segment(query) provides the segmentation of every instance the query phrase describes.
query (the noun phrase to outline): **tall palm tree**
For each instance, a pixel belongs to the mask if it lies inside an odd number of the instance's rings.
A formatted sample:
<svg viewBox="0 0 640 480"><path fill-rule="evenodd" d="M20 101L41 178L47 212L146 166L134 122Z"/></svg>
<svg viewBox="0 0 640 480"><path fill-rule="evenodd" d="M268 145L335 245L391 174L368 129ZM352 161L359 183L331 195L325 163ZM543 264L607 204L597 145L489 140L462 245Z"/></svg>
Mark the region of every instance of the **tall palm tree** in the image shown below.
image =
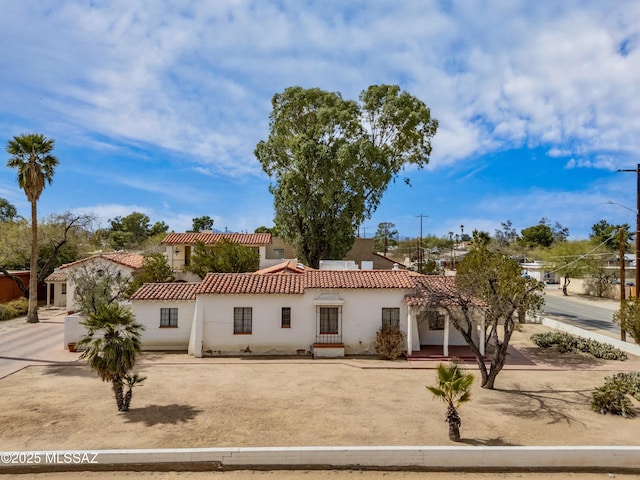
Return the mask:
<svg viewBox="0 0 640 480"><path fill-rule="evenodd" d="M111 382L117 405L119 411L128 412L132 394L132 389L136 384L140 384L146 379L131 371L141 350L141 333L144 329L143 325L137 323L131 310L116 303L99 305L95 312L90 313L87 319L83 324L88 329L85 337L77 344L78 348L85 349L80 358L87 359L89 365L103 381ZM128 392L124 392L124 385L128 386Z"/></svg>
<svg viewBox="0 0 640 480"><path fill-rule="evenodd" d="M473 375L467 372L454 363L447 365L440 363L437 369L437 386L427 386L426 388L436 397L447 403L447 413L446 420L449 425L449 439L456 442L460 440L460 433L459 428L461 424L461 420L457 410L459 405L470 400L470 388L474 379Z"/></svg>
<svg viewBox="0 0 640 480"><path fill-rule="evenodd" d="M24 191L31 205L31 244L30 265L29 304L27 322L32 323L38 323L37 272L38 249L37 238L37 202L47 182L51 184L58 161L51 153L54 147L55 139L47 139L44 135L37 133L16 135L8 143L6 150L11 156L7 162L7 166L17 170L17 180L19 185Z"/></svg>

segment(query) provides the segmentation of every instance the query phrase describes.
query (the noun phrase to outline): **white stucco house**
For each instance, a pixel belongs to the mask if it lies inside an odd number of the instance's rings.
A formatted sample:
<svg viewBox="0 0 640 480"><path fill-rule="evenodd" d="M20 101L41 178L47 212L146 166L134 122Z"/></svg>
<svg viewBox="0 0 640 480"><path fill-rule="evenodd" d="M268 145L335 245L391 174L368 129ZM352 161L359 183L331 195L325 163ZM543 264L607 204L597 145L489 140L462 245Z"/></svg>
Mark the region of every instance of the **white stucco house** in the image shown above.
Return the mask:
<svg viewBox="0 0 640 480"><path fill-rule="evenodd" d="M77 311L77 306L74 301L74 294L75 290L74 275L84 269L92 270L97 272L101 270L114 272L127 278L142 267L144 259L142 254L130 252L112 252L97 254L74 262L62 265L45 279L47 286L47 305L51 304L55 306L64 307L71 313Z"/></svg>
<svg viewBox="0 0 640 480"><path fill-rule="evenodd" d="M281 263L280 259L275 262L269 262L267 259L267 247L272 243L271 234L265 233L216 233L210 232L188 233L177 233L173 232L166 235L161 243L165 248L165 253L168 263L178 280L194 281L199 280L197 276L184 270L190 264L193 247L198 243L202 243L205 245L213 245L221 241L226 240L254 249L259 253L260 259L260 269L275 263Z"/></svg>
<svg viewBox="0 0 640 480"><path fill-rule="evenodd" d="M448 356L448 345L466 345L458 331L449 327L449 320L443 310L434 307L431 299L455 288L452 277L421 275L404 270L346 270L342 271L312 270L293 264L280 268L273 268L253 273L210 273L201 282L185 283L144 284L131 298L131 307L138 321L144 325L143 347L184 350L197 357L223 355L292 355L311 352L315 357L337 357L353 354L375 354L375 338L383 323L394 324L407 335L407 354L420 350L421 345L442 345L443 354Z"/></svg>

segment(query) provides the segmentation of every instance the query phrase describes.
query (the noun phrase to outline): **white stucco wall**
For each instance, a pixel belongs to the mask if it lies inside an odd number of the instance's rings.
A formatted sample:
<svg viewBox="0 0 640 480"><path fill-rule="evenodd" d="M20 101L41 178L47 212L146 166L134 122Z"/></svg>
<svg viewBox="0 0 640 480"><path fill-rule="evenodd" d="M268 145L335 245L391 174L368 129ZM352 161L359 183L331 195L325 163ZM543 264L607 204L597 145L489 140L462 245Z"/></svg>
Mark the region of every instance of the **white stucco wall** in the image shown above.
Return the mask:
<svg viewBox="0 0 640 480"><path fill-rule="evenodd" d="M405 332L407 325L407 308L403 300L406 292L402 290L373 289L367 290L309 290L303 295L199 295L198 299L203 309L203 350L206 354L221 355L236 355L245 353L262 354L294 354L300 349L307 351L316 340L316 307L313 301L321 294L335 295L345 301L342 307L342 338L346 354L375 354L374 344L376 333L381 327L382 319L382 308L400 308L400 328ZM233 334L234 307L252 307L252 334ZM281 328L281 307L291 307L291 328Z"/></svg>
<svg viewBox="0 0 640 480"><path fill-rule="evenodd" d="M116 272L120 272L121 275L125 277L130 277L134 269L102 258L95 258L69 267L64 270L67 275L67 285L66 306L67 312L76 312L78 307L74 300L75 284L73 277L81 272L85 268L96 270L102 269Z"/></svg>
<svg viewBox="0 0 640 480"><path fill-rule="evenodd" d="M195 301L139 301L133 300L131 303L131 308L136 317L136 321L145 327L142 337L142 348L145 350L187 350L190 336L195 305ZM178 308L178 327L160 327L160 308Z"/></svg>

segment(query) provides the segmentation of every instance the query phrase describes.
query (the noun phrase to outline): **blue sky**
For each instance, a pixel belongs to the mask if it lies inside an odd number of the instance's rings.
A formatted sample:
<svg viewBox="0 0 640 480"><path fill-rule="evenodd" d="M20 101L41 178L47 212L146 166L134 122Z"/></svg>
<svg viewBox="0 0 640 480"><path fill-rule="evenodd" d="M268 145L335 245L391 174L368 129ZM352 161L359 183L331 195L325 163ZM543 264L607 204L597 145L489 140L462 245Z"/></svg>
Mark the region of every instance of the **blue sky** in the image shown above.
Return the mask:
<svg viewBox="0 0 640 480"><path fill-rule="evenodd" d="M39 203L39 216L68 211L93 213L105 227L109 218L140 211L180 232L190 227L192 217L208 215L215 219L215 229L250 232L260 225L272 225L273 209L268 180L253 154L256 143L267 137L271 97L289 86L318 87L354 99L370 84L397 84L425 102L440 123L428 168L408 171L412 187L401 181L391 185L374 215L360 231L370 237L380 222L394 222L402 236L418 236L421 214L425 215L422 232L440 235L478 228L492 233L509 218L518 230L536 224L543 217L568 227L572 238L587 238L593 224L603 218L613 223L635 223L634 212L606 202L615 202L635 209L636 176L616 169L634 169L640 161L640 1L397 1L224 1L70 1L1 0L0 23L0 137L4 143L19 133L39 132L56 139L56 153L60 162L52 185L46 188ZM13 203L24 217L29 215L29 206L10 169L0 165L0 196Z"/></svg>

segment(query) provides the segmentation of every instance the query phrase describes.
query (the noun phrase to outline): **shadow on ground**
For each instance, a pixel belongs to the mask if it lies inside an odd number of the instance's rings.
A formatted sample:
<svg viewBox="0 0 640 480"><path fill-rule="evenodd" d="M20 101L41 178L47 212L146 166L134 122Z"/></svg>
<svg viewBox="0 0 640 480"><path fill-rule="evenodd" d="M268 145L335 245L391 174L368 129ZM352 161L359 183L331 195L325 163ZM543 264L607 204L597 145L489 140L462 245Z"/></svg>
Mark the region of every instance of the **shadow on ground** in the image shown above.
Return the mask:
<svg viewBox="0 0 640 480"><path fill-rule="evenodd" d="M494 389L494 391L505 395L496 395L495 400L488 400L487 403L494 403L496 408L505 414L530 419L546 419L548 424L564 423L570 425L576 422L575 417L570 414L572 408L581 409L590 404L592 389L570 390L559 390L549 386L545 389L537 390L522 390L519 385L514 385L514 389ZM583 425L583 422L577 422Z"/></svg>
<svg viewBox="0 0 640 480"><path fill-rule="evenodd" d="M505 441L500 435L499 437L484 439L479 439L461 438L460 443L476 446L519 446L519 444L516 444Z"/></svg>
<svg viewBox="0 0 640 480"><path fill-rule="evenodd" d="M77 364L65 364L58 366L49 366L42 371L46 375L55 375L69 377L91 377L98 378L96 374L82 362Z"/></svg>
<svg viewBox="0 0 640 480"><path fill-rule="evenodd" d="M565 370L587 370L607 364L606 360L597 358L589 354L576 352L567 352L561 353L557 347L551 347L545 348L534 346L536 347L520 347L521 352L532 360L536 365L544 364Z"/></svg>
<svg viewBox="0 0 640 480"><path fill-rule="evenodd" d="M124 414L127 423L143 423L147 426L152 426L162 424L176 425L180 423L185 423L196 418L203 411L191 405L169 404L171 405L150 405L146 407L138 408L133 408Z"/></svg>

